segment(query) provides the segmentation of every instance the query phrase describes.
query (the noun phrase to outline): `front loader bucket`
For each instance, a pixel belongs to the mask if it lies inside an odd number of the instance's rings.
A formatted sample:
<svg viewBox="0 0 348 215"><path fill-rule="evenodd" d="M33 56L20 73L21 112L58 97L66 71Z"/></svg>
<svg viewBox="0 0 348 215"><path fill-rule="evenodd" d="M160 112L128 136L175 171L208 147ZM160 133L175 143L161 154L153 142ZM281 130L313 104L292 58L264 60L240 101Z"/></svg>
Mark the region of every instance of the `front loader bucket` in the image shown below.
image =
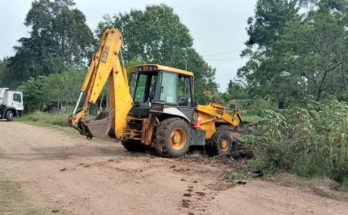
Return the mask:
<svg viewBox="0 0 348 215"><path fill-rule="evenodd" d="M105 112L100 114L94 119L83 121L81 121L79 127L80 127L82 131L81 133L91 139L93 137L104 138L109 137L109 133L112 126L113 119L113 115L111 111L106 118L105 116ZM100 115L104 115L101 120Z"/></svg>

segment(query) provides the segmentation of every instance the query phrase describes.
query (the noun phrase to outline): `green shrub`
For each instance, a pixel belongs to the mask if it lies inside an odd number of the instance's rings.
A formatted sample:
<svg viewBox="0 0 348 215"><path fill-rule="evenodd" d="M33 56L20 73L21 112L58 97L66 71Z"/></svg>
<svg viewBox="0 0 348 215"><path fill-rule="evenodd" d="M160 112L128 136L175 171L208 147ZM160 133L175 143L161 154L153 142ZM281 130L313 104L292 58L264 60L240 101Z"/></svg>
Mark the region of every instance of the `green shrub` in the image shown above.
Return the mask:
<svg viewBox="0 0 348 215"><path fill-rule="evenodd" d="M251 103L250 110L249 108L248 113L252 115L261 116L263 115L265 110L273 110L274 108L274 106L271 101L260 98L255 98Z"/></svg>
<svg viewBox="0 0 348 215"><path fill-rule="evenodd" d="M73 104L74 105L77 99L80 92L82 82L85 75L85 71L67 71L55 74L51 74L47 76L39 76L35 78L31 78L21 84L21 85L17 88L23 92L23 96L25 108L25 112L42 111L48 110L52 112L52 111L56 111L56 112L60 110L61 105L68 106Z"/></svg>
<svg viewBox="0 0 348 215"><path fill-rule="evenodd" d="M227 172L225 175L225 179L229 181L233 182L241 180L245 180L248 179L248 176L246 172L242 171L234 171L230 172Z"/></svg>
<svg viewBox="0 0 348 215"><path fill-rule="evenodd" d="M308 102L302 107L295 107L285 110L267 110L263 112L263 116L260 121L260 125L251 135L246 138L247 142L256 152L257 156L249 164L253 169L263 171L265 174L274 172L277 168L296 173L301 176L308 177L328 177L342 183L343 181L348 179L348 104L334 100L329 100L322 103L313 102Z"/></svg>

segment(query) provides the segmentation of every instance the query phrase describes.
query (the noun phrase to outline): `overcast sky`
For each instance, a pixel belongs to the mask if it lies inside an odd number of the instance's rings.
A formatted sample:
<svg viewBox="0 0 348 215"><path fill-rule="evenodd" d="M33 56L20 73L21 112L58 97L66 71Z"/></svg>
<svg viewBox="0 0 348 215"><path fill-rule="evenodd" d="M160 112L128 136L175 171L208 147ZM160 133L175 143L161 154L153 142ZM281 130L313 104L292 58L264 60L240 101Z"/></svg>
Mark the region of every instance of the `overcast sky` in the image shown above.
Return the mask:
<svg viewBox="0 0 348 215"><path fill-rule="evenodd" d="M223 92L226 89L228 81L236 77L237 69L243 65L246 60L239 57L241 50L245 47L244 43L247 39L246 29L248 17L253 16L256 2L256 0L151 0L75 0L77 8L85 14L89 27L94 31L99 21L102 20L103 15L108 14L112 15L121 12L127 12L131 9L144 9L146 5L152 4L165 3L174 8L174 10L180 17L182 22L189 28L194 40L194 46L209 64L217 69L216 76L216 80ZM31 0L1 0L0 5L1 10L0 17L0 25L1 29L0 38L1 43L0 50L0 58L14 55L13 45L17 45L17 41L20 37L27 36L29 29L24 26L24 19L31 6Z"/></svg>

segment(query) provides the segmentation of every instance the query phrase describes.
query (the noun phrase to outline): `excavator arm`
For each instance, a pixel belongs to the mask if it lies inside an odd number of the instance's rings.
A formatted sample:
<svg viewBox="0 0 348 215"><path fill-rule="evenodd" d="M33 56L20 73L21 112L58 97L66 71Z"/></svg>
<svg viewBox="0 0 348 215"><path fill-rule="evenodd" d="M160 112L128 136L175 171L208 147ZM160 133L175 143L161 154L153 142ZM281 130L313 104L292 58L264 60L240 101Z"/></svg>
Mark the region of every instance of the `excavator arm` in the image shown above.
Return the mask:
<svg viewBox="0 0 348 215"><path fill-rule="evenodd" d="M117 29L113 28L105 30L101 39L98 49L93 57L82 86L80 95L72 115L69 118L69 124L76 129L82 134L88 137L99 136L92 130L106 130L102 133L107 134L113 133L112 135L118 138L123 137L127 119L127 116L132 106L133 102L129 89L127 73L120 59L122 43L122 34ZM89 104L95 104L103 89L107 82L109 80L109 115L107 119L102 120L86 120ZM84 100L81 110L77 112L79 105L80 107L81 100Z"/></svg>

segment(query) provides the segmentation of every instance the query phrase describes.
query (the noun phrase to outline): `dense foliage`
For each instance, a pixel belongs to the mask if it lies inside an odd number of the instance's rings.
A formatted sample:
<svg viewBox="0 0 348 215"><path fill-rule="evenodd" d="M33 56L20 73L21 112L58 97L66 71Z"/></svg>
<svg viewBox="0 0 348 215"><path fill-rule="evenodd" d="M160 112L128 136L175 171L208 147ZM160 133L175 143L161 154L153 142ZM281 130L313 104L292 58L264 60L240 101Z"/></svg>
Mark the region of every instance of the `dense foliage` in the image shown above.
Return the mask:
<svg viewBox="0 0 348 215"><path fill-rule="evenodd" d="M44 111L59 111L65 108L71 107L76 101L80 92L80 88L84 78L84 72L80 71L68 71L58 74L53 74L46 76L39 76L35 78L31 78L20 85L18 89L22 91L24 95L25 110L29 112L37 110Z"/></svg>
<svg viewBox="0 0 348 215"><path fill-rule="evenodd" d="M86 24L86 19L83 13L77 9L73 8L74 4L72 0L58 0L54 1L46 0L32 1L32 6L27 15L25 21L25 25L31 29L29 37L20 38L18 41L20 45L15 47L16 53L14 56L9 58L8 70L5 74L1 76L1 83L8 87L16 87L23 81L25 81L31 77L36 77L40 75L47 75L55 73L59 73L64 71L83 67L86 63L87 57L89 57L93 46L94 40L92 32Z"/></svg>
<svg viewBox="0 0 348 215"><path fill-rule="evenodd" d="M225 102L227 103L232 100L236 100L249 99L249 96L246 87L241 83L234 81L230 80L230 81L228 84L226 92L221 94L224 101Z"/></svg>
<svg viewBox="0 0 348 215"><path fill-rule="evenodd" d="M306 103L300 107L294 107L284 110L267 110L260 113L260 117L259 126L253 134L245 138L249 144L253 147L256 152L256 158L248 163L256 170L263 171L263 173L268 174L280 169L296 173L301 176L310 177L328 177L337 181L343 182L348 180L348 104L332 99L326 100L321 103L316 102L310 99L306 99Z"/></svg>
<svg viewBox="0 0 348 215"><path fill-rule="evenodd" d="M213 99L214 97L218 96L217 85L214 80L215 73L215 69L208 65L192 46L193 40L188 28L182 23L178 15L175 14L172 8L164 4L148 6L143 10L132 10L127 13L122 13L112 16L114 17L107 16L98 24L97 34L101 35L105 28L115 27L121 30L124 38L123 55L126 62L136 59L139 59L147 63L156 63L174 67L194 71L195 77L196 97L202 102Z"/></svg>
<svg viewBox="0 0 348 215"><path fill-rule="evenodd" d="M342 100L347 100L348 67L347 63L348 37L348 2L331 0L305 1L286 0L276 1L259 0L257 5L255 18L250 20L248 29L249 39L246 43L247 48L241 55L249 57L248 63L239 70L239 75L247 80L250 95L269 96L277 100L286 100L291 101L300 99L307 95L312 95L318 101L332 95ZM306 4L307 8L300 8Z"/></svg>

